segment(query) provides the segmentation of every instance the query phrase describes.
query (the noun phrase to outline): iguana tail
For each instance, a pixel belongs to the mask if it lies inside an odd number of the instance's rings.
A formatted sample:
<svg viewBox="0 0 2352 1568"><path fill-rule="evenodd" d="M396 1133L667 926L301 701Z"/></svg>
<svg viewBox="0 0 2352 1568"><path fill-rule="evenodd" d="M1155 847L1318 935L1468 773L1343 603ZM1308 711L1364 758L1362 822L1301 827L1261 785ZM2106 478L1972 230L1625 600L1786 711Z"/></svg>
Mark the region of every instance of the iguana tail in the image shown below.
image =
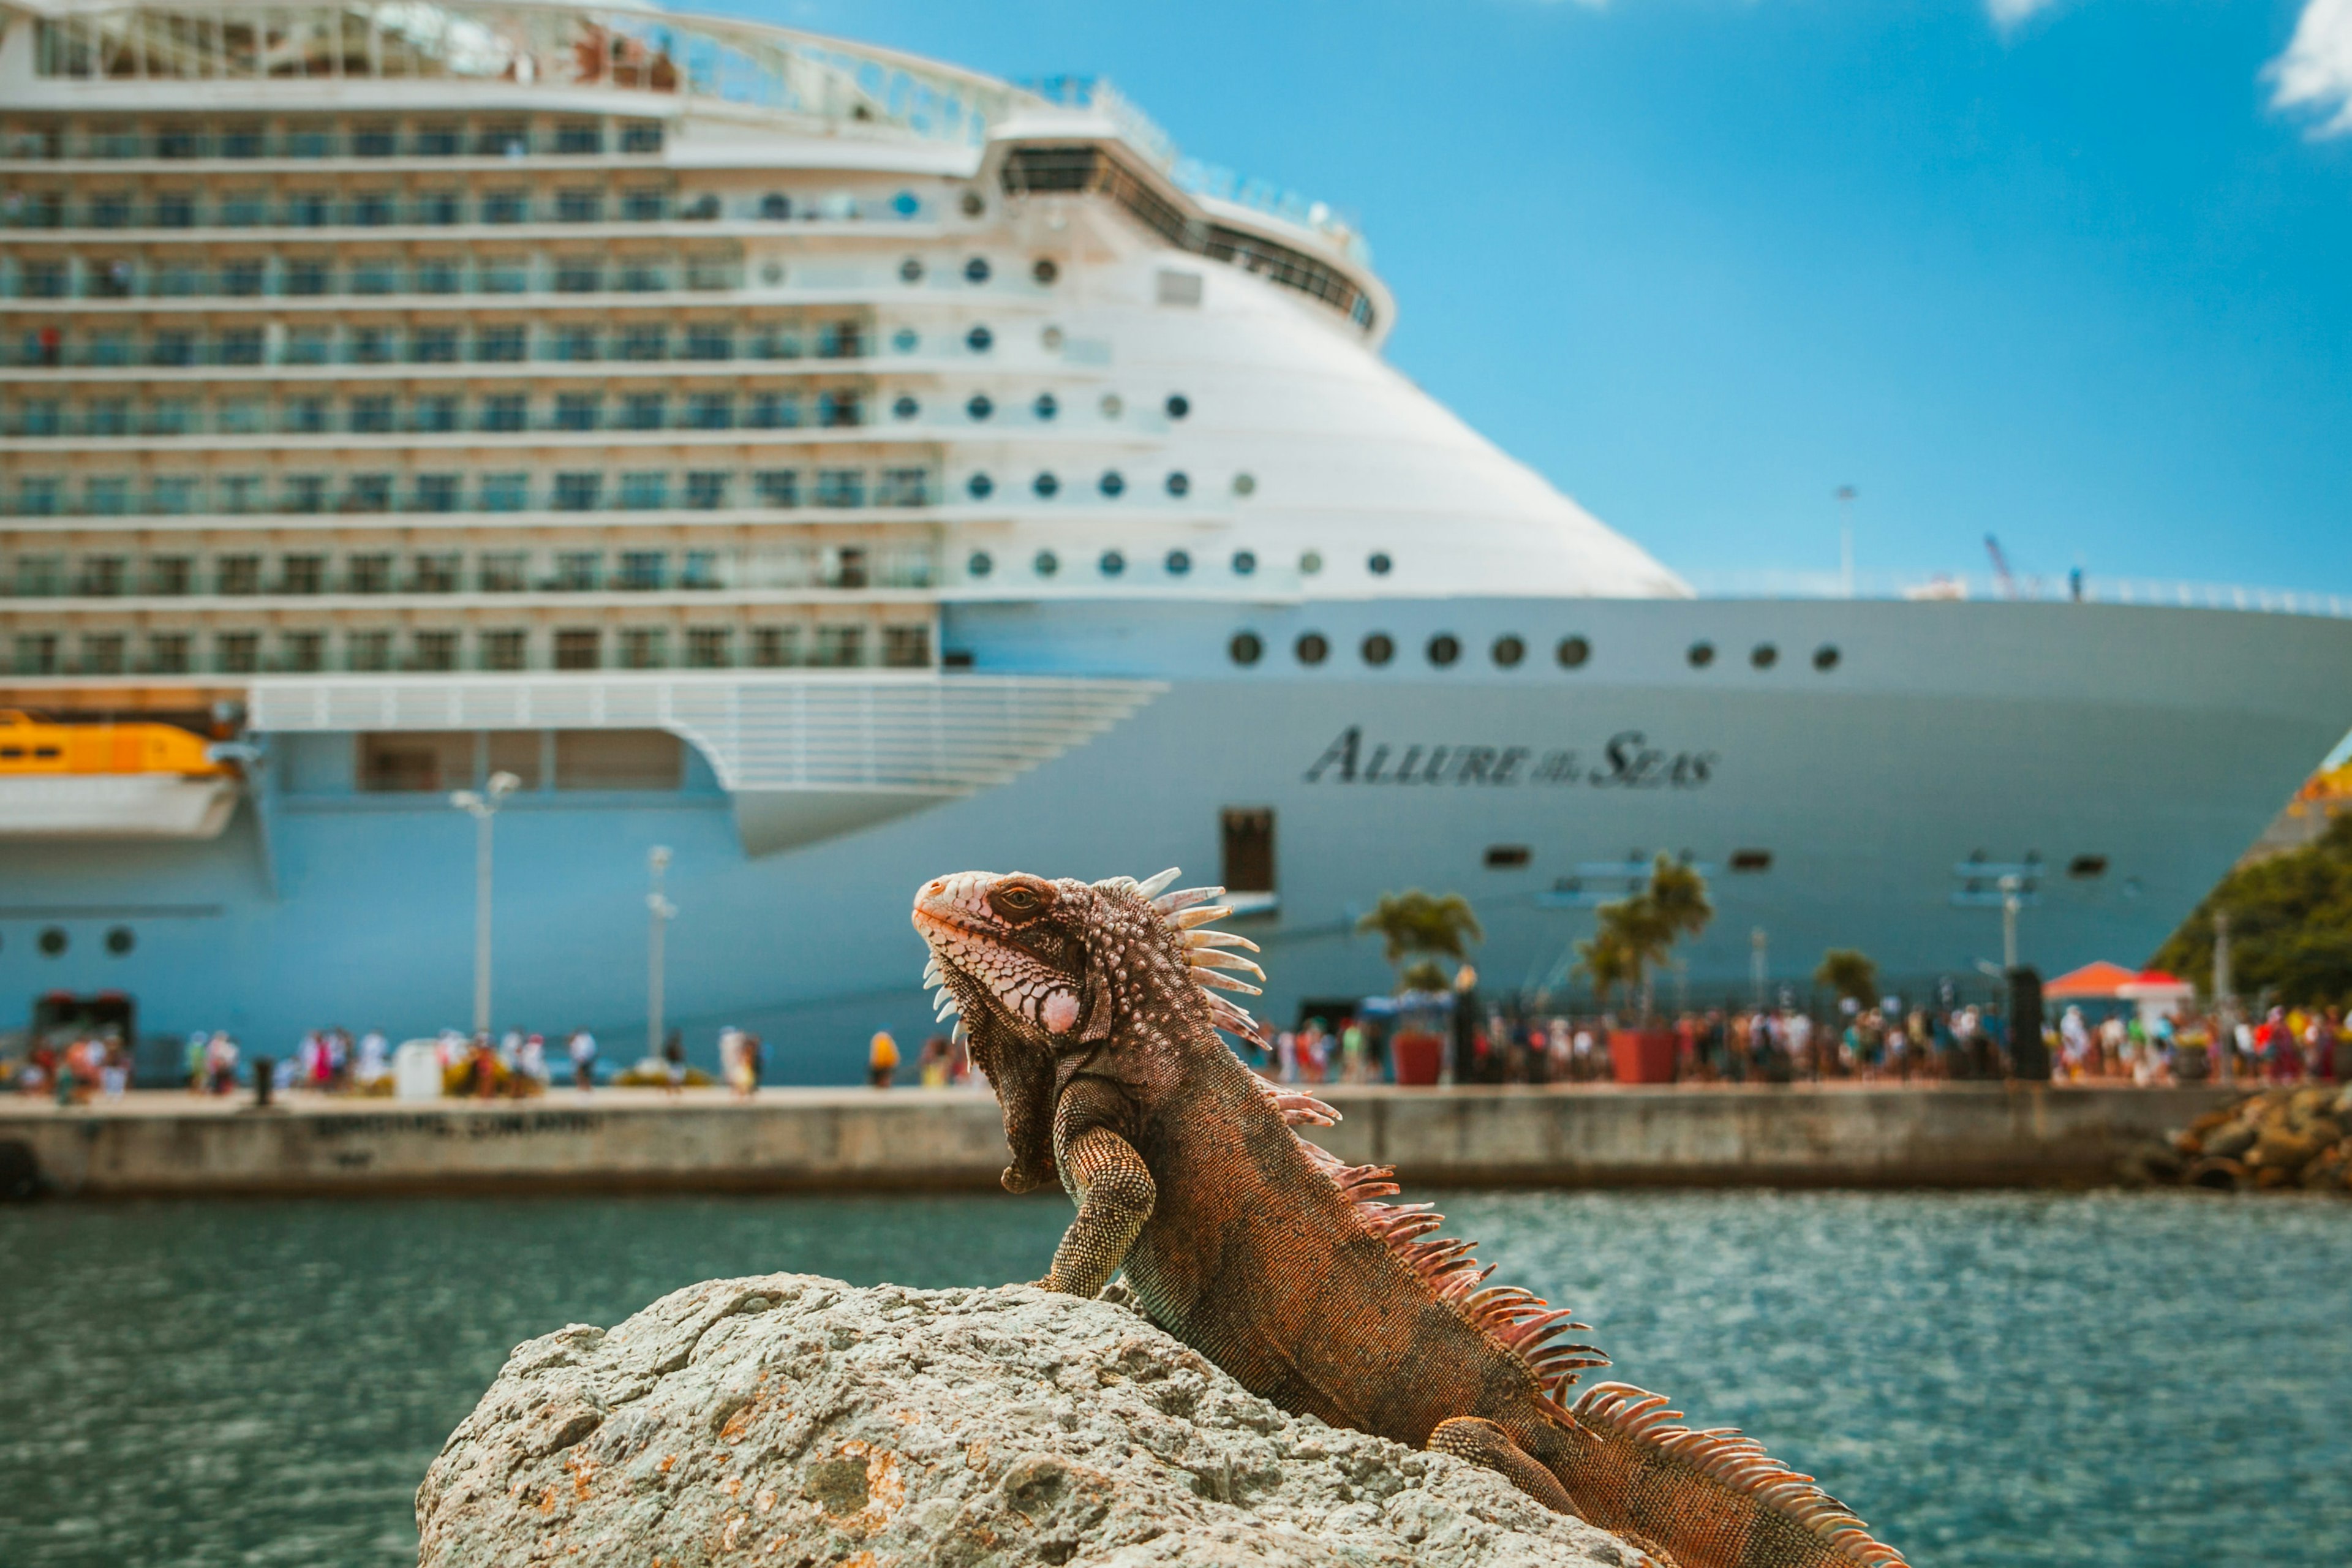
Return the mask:
<svg viewBox="0 0 2352 1568"><path fill-rule="evenodd" d="M1665 1408L1667 1399L1622 1383L1602 1383L1589 1389L1572 1408L1573 1416L1600 1440L1560 1468L1560 1479L1580 1514L1591 1522L1652 1546L1683 1568L1908 1568L1901 1553L1874 1538L1861 1520L1812 1482L1766 1456L1757 1441L1730 1429L1695 1430L1677 1425L1682 1413Z"/></svg>

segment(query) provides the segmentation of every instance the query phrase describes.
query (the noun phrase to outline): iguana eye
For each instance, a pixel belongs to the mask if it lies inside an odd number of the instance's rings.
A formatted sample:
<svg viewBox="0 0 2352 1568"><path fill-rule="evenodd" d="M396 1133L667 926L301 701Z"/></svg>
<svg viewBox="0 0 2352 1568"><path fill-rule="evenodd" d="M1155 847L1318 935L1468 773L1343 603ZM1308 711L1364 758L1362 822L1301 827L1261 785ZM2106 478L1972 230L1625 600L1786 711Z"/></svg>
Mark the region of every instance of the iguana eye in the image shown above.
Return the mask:
<svg viewBox="0 0 2352 1568"><path fill-rule="evenodd" d="M999 911L1018 914L1030 912L1038 908L1041 900L1034 890L1020 886L992 891L988 895L989 900Z"/></svg>

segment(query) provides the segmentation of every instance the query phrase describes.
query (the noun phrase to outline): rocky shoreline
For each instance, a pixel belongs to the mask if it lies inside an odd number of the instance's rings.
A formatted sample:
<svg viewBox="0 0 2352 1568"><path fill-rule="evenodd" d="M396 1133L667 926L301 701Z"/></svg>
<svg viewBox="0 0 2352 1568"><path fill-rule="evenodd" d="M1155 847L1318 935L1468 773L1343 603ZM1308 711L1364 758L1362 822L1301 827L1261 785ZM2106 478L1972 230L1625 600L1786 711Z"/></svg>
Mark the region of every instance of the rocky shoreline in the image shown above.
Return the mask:
<svg viewBox="0 0 2352 1568"><path fill-rule="evenodd" d="M783 1274L706 1282L665 1297L610 1331L577 1324L519 1346L478 1406L455 1431L416 1494L421 1568L484 1568L536 1563L692 1566L740 1563L1010 1568L1015 1564L1249 1564L1253 1568L1625 1568L1649 1560L1615 1537L1538 1506L1491 1472L1276 1409L1126 1306L1018 1288L926 1291Z"/></svg>
<svg viewBox="0 0 2352 1568"><path fill-rule="evenodd" d="M2352 1194L2352 1086L2319 1085L2263 1089L2200 1117L2159 1144L2136 1153L2127 1163L2127 1174L2145 1182L2228 1191L2301 1191Z"/></svg>

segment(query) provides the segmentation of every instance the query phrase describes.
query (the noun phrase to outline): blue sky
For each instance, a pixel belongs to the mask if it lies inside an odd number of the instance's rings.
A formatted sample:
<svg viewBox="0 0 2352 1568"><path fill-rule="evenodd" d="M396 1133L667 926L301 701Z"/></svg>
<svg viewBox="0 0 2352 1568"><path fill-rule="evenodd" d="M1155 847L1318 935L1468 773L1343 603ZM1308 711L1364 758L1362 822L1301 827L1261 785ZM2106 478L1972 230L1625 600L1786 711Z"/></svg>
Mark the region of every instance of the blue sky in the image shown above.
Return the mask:
<svg viewBox="0 0 2352 1568"><path fill-rule="evenodd" d="M1983 534L1996 533L2021 572L2234 582L2352 593L2352 0L769 0L726 9L898 47L1018 79L1069 71L1109 76L1196 156L1294 186L1360 216L1400 306L1391 361L1512 452L1685 574L1835 567L1837 485L1856 486L1857 555L1864 572L1984 571Z"/></svg>

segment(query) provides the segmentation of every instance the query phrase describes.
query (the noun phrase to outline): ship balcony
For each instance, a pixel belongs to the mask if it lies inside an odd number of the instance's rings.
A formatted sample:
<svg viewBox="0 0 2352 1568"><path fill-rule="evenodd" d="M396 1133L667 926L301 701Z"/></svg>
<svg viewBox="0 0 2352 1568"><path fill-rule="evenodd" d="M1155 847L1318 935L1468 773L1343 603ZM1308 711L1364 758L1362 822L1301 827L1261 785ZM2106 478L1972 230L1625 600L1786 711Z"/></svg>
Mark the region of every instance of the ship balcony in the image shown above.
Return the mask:
<svg viewBox="0 0 2352 1568"><path fill-rule="evenodd" d="M73 172L87 164L91 172L120 173L152 165L154 172L184 174L192 163L220 163L241 172L306 171L338 163L374 169L398 160L426 160L434 168L510 169L516 160L548 160L564 168L660 166L667 137L661 121L585 121L537 127L498 121L467 124L446 119L430 126L276 126L248 123L96 129L60 123L16 128L0 141L0 170L22 166Z"/></svg>
<svg viewBox="0 0 2352 1568"><path fill-rule="evenodd" d="M338 270L320 262L317 270L181 267L115 276L109 268L89 267L76 274L58 262L30 261L0 271L0 311L14 315L244 312L470 310L530 311L608 308L707 307L733 302L807 310L858 308L967 315L982 310L1036 314L1059 302L1055 291L1046 287L1000 286L985 291L904 284L892 268L879 265L761 262L756 283L740 266L709 266L696 272L683 264L617 260L611 266L528 264L462 266L455 259L410 263L373 258Z"/></svg>
<svg viewBox="0 0 2352 1568"><path fill-rule="evenodd" d="M934 221L914 217L869 216L774 218L716 210L700 216L692 203L663 202L637 215L618 203L609 211L600 204L594 216L565 216L551 203L524 203L511 209L443 210L404 200L380 212L340 203L328 205L316 216L281 206L246 214L229 211L204 213L168 204L129 204L118 212L81 206L0 208L0 226L14 245L287 244L478 241L500 243L666 238L705 243L716 239L870 240L885 225L895 241L935 241L950 232Z"/></svg>

